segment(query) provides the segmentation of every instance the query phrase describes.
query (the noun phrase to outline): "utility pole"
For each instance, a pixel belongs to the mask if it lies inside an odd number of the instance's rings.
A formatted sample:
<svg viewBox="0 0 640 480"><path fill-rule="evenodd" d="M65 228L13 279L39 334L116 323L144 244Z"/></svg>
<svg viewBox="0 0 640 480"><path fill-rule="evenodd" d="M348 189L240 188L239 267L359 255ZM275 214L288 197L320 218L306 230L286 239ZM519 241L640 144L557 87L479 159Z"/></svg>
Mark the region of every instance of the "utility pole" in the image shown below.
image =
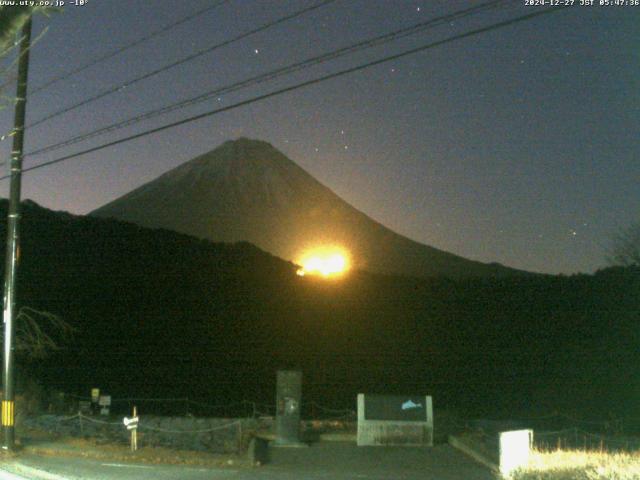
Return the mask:
<svg viewBox="0 0 640 480"><path fill-rule="evenodd" d="M3 317L4 321L3 391L1 420L4 433L3 449L12 450L15 445L15 376L14 353L15 327L16 313L15 309L16 299L16 279L20 253L19 246L19 236L21 183L24 137L29 56L32 22L30 17L22 28L19 59L16 102L15 107L13 143L10 164L10 192L7 225L6 255L5 262L4 305Z"/></svg>

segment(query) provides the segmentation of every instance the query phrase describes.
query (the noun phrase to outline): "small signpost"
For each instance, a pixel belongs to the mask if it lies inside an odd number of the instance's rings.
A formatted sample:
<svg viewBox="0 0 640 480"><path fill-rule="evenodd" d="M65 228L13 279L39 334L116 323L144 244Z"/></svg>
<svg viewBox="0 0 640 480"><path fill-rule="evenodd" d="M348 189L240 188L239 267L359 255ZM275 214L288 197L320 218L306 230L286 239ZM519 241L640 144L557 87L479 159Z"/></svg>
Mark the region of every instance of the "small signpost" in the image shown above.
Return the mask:
<svg viewBox="0 0 640 480"><path fill-rule="evenodd" d="M137 415L137 407L133 405L133 413L131 418L124 417L123 422L126 427L131 433L131 451L137 451L137 431L139 419Z"/></svg>
<svg viewBox="0 0 640 480"><path fill-rule="evenodd" d="M110 411L111 400L111 396L109 395L100 395L98 402L99 406L101 407L100 412L101 415L109 415Z"/></svg>
<svg viewBox="0 0 640 480"><path fill-rule="evenodd" d="M98 401L99 403L100 393L100 389L98 388L92 388L91 391L91 413L93 414L97 414L99 410Z"/></svg>

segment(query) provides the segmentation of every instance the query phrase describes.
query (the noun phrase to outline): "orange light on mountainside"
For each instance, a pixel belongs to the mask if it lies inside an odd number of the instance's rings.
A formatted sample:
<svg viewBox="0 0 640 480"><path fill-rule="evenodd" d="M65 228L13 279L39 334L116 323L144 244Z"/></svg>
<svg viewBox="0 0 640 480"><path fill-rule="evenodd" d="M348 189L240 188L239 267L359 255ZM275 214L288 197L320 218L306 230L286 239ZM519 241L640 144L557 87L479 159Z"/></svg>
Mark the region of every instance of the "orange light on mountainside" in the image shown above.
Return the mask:
<svg viewBox="0 0 640 480"><path fill-rule="evenodd" d="M309 250L302 255L297 263L302 266L297 272L298 276L313 275L318 275L325 278L341 276L350 268L349 257L347 253L342 249L334 247L323 247L315 249Z"/></svg>

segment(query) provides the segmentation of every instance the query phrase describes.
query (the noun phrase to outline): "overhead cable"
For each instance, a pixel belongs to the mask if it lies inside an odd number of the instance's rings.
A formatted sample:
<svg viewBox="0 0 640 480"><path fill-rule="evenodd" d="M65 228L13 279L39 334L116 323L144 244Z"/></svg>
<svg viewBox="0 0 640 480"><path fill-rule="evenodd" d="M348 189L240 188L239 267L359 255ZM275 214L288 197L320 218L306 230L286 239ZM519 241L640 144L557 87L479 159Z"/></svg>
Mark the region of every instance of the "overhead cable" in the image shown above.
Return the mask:
<svg viewBox="0 0 640 480"><path fill-rule="evenodd" d="M268 29L334 2L338 0L324 0L316 4L262 25L249 31L236 36L230 39L198 51L192 54L175 61L118 85L112 87L79 102L52 113L28 125L27 128L32 128L52 119L81 107L87 105L107 96L123 90L133 85L145 80L211 52Z"/></svg>
<svg viewBox="0 0 640 480"><path fill-rule="evenodd" d="M424 51L458 40L485 33L552 13L560 12L569 6L559 6L535 12L456 35L395 54L319 77L257 96L223 107L148 130L68 155L30 167L23 169L24 173L56 164L110 147L124 143L198 120L209 117L247 105L255 103L263 100L349 74ZM4 175L0 180L8 179L11 175Z"/></svg>
<svg viewBox="0 0 640 480"><path fill-rule="evenodd" d="M515 0L494 0L480 5L418 23L414 25L375 37L320 55L243 80L229 84L190 98L164 106L100 128L92 131L77 135L71 138L29 152L24 156L32 156L41 154L78 143L100 135L118 130L173 111L191 106L222 95L265 82L333 60L338 58L422 32L433 27L492 9L506 3L513 3Z"/></svg>
<svg viewBox="0 0 640 480"><path fill-rule="evenodd" d="M126 51L152 39L176 27L202 15L229 2L231 0L221 0L211 5L199 10L173 23L167 25L159 29L154 31L147 35L98 57L83 65L53 78L41 85L28 92L32 95L42 91L52 85L58 82L69 78L91 67L114 57Z"/></svg>

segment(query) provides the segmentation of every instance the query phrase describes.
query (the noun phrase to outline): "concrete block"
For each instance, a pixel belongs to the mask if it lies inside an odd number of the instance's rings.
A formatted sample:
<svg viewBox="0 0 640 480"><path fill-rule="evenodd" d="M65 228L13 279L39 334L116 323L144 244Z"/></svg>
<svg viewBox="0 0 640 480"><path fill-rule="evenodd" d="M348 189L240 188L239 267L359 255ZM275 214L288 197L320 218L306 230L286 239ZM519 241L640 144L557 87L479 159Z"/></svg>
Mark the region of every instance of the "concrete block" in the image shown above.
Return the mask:
<svg viewBox="0 0 640 480"><path fill-rule="evenodd" d="M266 464L269 460L269 441L264 438L253 436L250 441L248 448L248 457L251 464L257 466Z"/></svg>
<svg viewBox="0 0 640 480"><path fill-rule="evenodd" d="M456 448L493 470L499 472L506 477L519 467L527 465L533 442L533 430L524 429L515 431L500 432L497 436L482 434L453 435L449 436L449 443Z"/></svg>
<svg viewBox="0 0 640 480"><path fill-rule="evenodd" d="M517 430L517 431L500 432L499 443L500 451L499 455L500 461L500 470L501 474L507 476L513 471L520 467L525 466L528 464L533 442L533 430Z"/></svg>

